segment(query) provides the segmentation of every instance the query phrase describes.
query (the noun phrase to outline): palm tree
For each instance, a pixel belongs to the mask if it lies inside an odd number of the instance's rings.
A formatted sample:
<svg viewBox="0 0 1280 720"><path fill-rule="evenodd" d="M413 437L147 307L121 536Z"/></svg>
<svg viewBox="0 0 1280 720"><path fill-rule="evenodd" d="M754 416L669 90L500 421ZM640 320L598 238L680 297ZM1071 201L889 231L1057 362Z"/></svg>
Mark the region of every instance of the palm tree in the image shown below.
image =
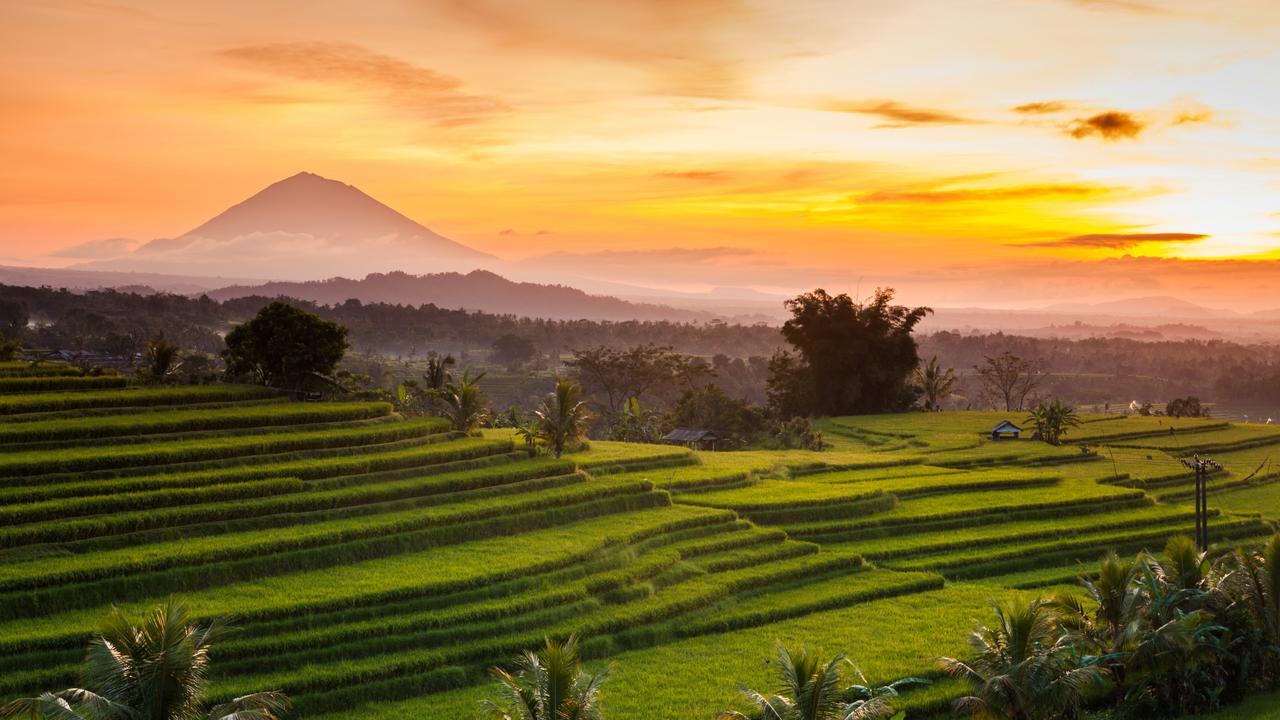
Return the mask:
<svg viewBox="0 0 1280 720"><path fill-rule="evenodd" d="M1227 581L1231 585L1233 597L1239 598L1253 617L1254 624L1261 631L1267 649L1264 656L1264 676L1269 673L1273 685L1280 683L1280 534L1275 534L1258 553L1240 548L1232 558L1233 571Z"/></svg>
<svg viewBox="0 0 1280 720"><path fill-rule="evenodd" d="M914 379L917 388L923 396L923 406L926 411L935 411L940 409L941 402L951 395L959 380L953 368L948 368L944 370L940 367L936 354L923 366L918 366L914 371Z"/></svg>
<svg viewBox="0 0 1280 720"><path fill-rule="evenodd" d="M891 717L896 713L891 700L896 697L898 684L873 690L860 685L843 688L842 667L850 663L843 653L825 663L805 646L795 653L779 642L777 649L777 666L781 684L778 694L766 695L744 687L743 696L757 708L753 716L731 710L719 713L718 720L859 720L878 720ZM855 698L851 701L845 700L850 694ZM911 678L910 683L921 682Z"/></svg>
<svg viewBox="0 0 1280 720"><path fill-rule="evenodd" d="M433 354L428 359L426 372L423 376L428 390L442 390L451 379L451 374L448 369L457 363L451 355L446 355L442 357Z"/></svg>
<svg viewBox="0 0 1280 720"><path fill-rule="evenodd" d="M0 717L70 720L276 720L284 715L292 703L280 692L253 693L207 709L205 705L210 646L227 634L229 627L216 621L201 626L193 623L185 605L172 599L151 609L135 620L117 609L112 612L99 635L90 642L84 674L86 689L77 688L16 700L0 708Z"/></svg>
<svg viewBox="0 0 1280 720"><path fill-rule="evenodd" d="M159 335L148 343L146 357L148 379L158 382L163 381L177 371L182 364L178 360L179 347L167 341L163 335Z"/></svg>
<svg viewBox="0 0 1280 720"><path fill-rule="evenodd" d="M1042 402L1032 409L1025 422L1033 425L1037 436L1052 445L1060 445L1062 436L1072 427L1079 426L1082 422L1073 408L1063 403L1058 398L1050 402Z"/></svg>
<svg viewBox="0 0 1280 720"><path fill-rule="evenodd" d="M953 707L974 717L1010 720L1043 720L1068 716L1077 711L1089 687L1105 687L1105 676L1100 668L1084 660L1076 651L1070 634L1064 632L1051 602L1038 599L1026 605L1007 603L993 605L997 622L992 628L981 624L970 637L969 642L973 655L968 663L951 658L939 658L938 665L948 675L968 681L974 694L956 700Z"/></svg>
<svg viewBox="0 0 1280 720"><path fill-rule="evenodd" d="M574 445L585 435L591 415L582 399L583 391L580 384L568 379L561 378L557 382L554 392L548 396L534 413L538 436L552 451L555 457L559 458L567 447Z"/></svg>
<svg viewBox="0 0 1280 720"><path fill-rule="evenodd" d="M489 671L495 678L504 697L500 704L485 700L481 705L490 716L499 720L601 720L599 697L601 687L607 677L607 670L593 675L583 670L578 654L578 640L572 635L563 643L546 638L544 647L538 651L527 651L517 659L515 674L495 667Z"/></svg>
<svg viewBox="0 0 1280 720"><path fill-rule="evenodd" d="M446 383L442 389L435 391L435 395L443 401L442 415L450 420L454 430L469 433L478 428L487 418L489 414L487 397L480 388L478 383L485 376L483 372L473 378L467 370L459 384Z"/></svg>

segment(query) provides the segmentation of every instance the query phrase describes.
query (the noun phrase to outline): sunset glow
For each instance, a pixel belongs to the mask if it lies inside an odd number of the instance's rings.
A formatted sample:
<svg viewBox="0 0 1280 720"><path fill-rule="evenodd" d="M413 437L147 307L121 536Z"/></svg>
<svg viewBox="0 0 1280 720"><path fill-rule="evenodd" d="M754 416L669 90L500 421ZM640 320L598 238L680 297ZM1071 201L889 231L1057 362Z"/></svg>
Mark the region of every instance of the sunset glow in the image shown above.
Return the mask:
<svg viewBox="0 0 1280 720"><path fill-rule="evenodd" d="M993 286L952 276L985 266L1019 277L1066 265L1087 276L1095 262L1127 256L1168 259L1280 261L1280 8L1275 2L1169 2L1137 0L746 2L732 0L589 2L426 1L177 3L136 0L12 0L0 12L0 154L0 264L73 265L180 234L276 180L304 170L351 183L444 236L512 262L555 253L642 252L643 285L690 289L732 284L770 290L858 282L915 287L926 302L974 302ZM1276 270L1268 262L1246 265L1250 293L1264 292ZM701 278L675 257L676 250L705 251ZM626 279L603 264L586 273L609 281Z"/></svg>

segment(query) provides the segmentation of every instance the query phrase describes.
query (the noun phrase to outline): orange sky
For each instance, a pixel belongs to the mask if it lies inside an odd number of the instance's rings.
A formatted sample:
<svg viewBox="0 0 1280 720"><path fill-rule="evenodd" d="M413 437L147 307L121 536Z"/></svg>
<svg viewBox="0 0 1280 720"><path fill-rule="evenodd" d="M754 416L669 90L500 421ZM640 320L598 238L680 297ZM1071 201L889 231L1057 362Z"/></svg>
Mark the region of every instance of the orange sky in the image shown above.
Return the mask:
<svg viewBox="0 0 1280 720"><path fill-rule="evenodd" d="M113 248L180 233L276 180L304 169L351 183L449 238L510 259L557 253L633 252L658 256L653 273L678 250L718 256L706 284L740 284L784 290L834 278L897 278L929 266L1045 269L1120 257L1280 259L1280 5L1275 2L1112 0L740 2L736 0L432 0L156 2L136 0L6 0L0 20L0 264L75 264L98 256L83 243L122 237ZM697 289L698 278L672 272L667 286ZM759 269L782 262L794 272L772 279Z"/></svg>

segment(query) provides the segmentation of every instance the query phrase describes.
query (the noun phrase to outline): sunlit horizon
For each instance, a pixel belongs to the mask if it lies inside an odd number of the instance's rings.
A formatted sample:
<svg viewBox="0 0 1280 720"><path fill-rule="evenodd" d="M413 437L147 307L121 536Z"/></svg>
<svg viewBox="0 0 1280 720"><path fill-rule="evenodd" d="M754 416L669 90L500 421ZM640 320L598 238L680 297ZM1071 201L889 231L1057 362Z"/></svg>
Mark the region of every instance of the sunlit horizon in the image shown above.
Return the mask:
<svg viewBox="0 0 1280 720"><path fill-rule="evenodd" d="M355 13L344 3L166 3L147 0L20 2L7 4L0 28L0 80L7 109L0 118L0 264L77 267L123 257L150 240L178 236L272 183L304 170L351 184L445 237L525 268L529 277L561 256L561 276L668 289L751 288L769 293L824 284L851 287L894 283L930 303L980 304L998 291L1017 293L1023 306L1063 299L1067 282L1088 298L1220 292L1218 303L1270 308L1280 248L1280 101L1266 88L1280 72L1280 7L1270 2L1168 2L1129 0L1046 0L975 5L949 2L737 2L733 0L520 3L373 1ZM279 275L266 260L256 277Z"/></svg>

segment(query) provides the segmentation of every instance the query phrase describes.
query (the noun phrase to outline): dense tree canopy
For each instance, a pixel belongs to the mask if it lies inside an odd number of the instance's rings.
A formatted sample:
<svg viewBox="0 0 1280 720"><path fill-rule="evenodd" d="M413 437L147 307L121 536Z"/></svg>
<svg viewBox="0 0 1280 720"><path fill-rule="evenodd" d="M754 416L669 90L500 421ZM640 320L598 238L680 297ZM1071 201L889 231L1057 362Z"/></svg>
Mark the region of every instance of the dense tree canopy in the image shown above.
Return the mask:
<svg viewBox="0 0 1280 720"><path fill-rule="evenodd" d="M283 302L274 302L259 311L254 318L232 330L226 337L226 348L223 352L228 374L235 377L246 377L268 385L292 389L302 389L315 386L320 376L332 375L347 349L346 328Z"/></svg>
<svg viewBox="0 0 1280 720"><path fill-rule="evenodd" d="M839 415L873 413L905 409L915 400L909 378L920 361L913 333L915 327L931 310L925 307L911 308L892 304L893 289L878 289L870 301L859 303L846 294L833 296L820 288L787 301L786 306L793 316L782 327L783 337L800 352L812 389L812 413L819 415Z"/></svg>

